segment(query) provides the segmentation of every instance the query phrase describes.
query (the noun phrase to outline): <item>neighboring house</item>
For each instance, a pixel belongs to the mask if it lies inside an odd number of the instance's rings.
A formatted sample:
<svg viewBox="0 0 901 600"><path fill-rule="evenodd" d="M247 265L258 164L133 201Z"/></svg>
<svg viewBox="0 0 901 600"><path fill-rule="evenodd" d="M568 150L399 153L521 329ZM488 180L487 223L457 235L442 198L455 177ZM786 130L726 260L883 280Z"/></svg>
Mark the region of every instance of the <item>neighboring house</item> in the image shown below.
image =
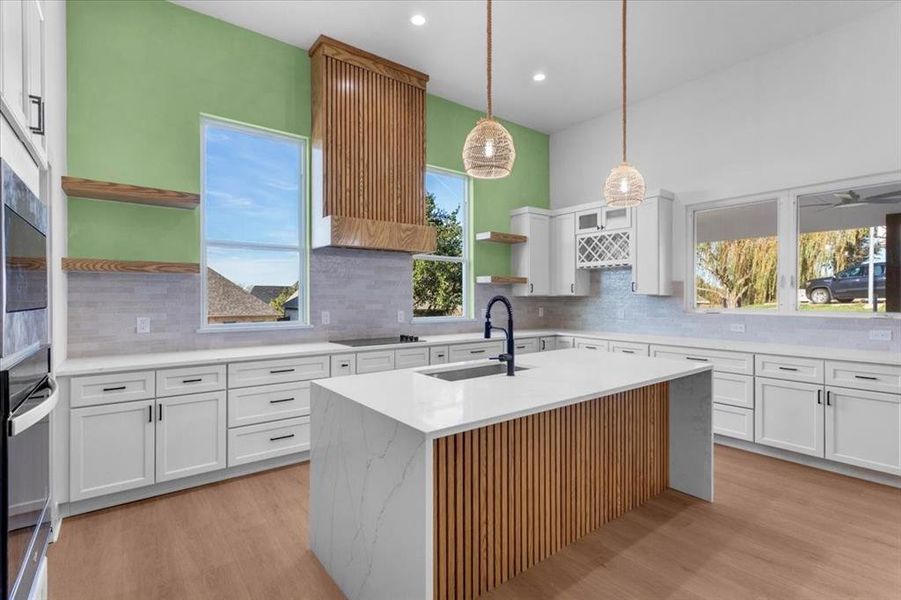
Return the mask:
<svg viewBox="0 0 901 600"><path fill-rule="evenodd" d="M299 295L297 290L284 302L284 313L287 320L294 321L299 320Z"/></svg>
<svg viewBox="0 0 901 600"><path fill-rule="evenodd" d="M288 286L256 285L250 287L249 293L267 304L271 305L272 301L288 288Z"/></svg>
<svg viewBox="0 0 901 600"><path fill-rule="evenodd" d="M213 323L235 323L248 322L275 321L280 318L279 313L267 303L252 295L236 284L212 269L208 268L207 290L208 322Z"/></svg>

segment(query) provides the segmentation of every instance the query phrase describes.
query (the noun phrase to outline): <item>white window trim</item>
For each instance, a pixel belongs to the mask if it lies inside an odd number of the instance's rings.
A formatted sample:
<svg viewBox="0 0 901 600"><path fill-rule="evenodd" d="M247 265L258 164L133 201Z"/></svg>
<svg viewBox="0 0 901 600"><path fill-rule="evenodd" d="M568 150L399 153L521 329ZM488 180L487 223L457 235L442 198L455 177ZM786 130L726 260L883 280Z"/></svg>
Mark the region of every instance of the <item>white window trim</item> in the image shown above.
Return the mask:
<svg viewBox="0 0 901 600"><path fill-rule="evenodd" d="M472 321L471 274L471 260L473 239L472 226L472 180L466 173L427 164L426 170L459 177L465 181L465 194L462 213L463 221L462 225L463 237L463 257L452 257L429 254L417 254L413 256L413 260L426 260L438 262L454 262L462 264L462 289L463 305L462 316L446 316L412 317L412 323L419 324Z"/></svg>
<svg viewBox="0 0 901 600"><path fill-rule="evenodd" d="M827 192L840 188L864 187L901 181L901 170L858 177L835 180L772 192L687 205L685 227L686 234L685 257L685 273L683 291L684 311L695 314L723 314L747 316L780 316L847 319L901 320L901 313L836 313L809 311L800 311L795 283L798 277L797 243L800 235L797 209L799 196ZM696 213L711 209L732 207L768 201L777 200L777 235L778 245L777 268L777 310L720 309L699 309L695 307L695 267Z"/></svg>
<svg viewBox="0 0 901 600"><path fill-rule="evenodd" d="M204 113L200 114L200 159L201 183L200 224L201 323L197 333L241 332L273 330L308 329L314 327L309 321L309 273L308 269L309 239L306 223L307 215L308 157L309 137L253 125ZM207 239L205 231L206 193L205 129L208 123L256 135L268 135L300 142L300 183L298 187L298 227L299 237L297 245L231 241ZM207 246L257 250L275 250L294 251L298 253L299 319L295 321L213 324L208 323L207 286Z"/></svg>

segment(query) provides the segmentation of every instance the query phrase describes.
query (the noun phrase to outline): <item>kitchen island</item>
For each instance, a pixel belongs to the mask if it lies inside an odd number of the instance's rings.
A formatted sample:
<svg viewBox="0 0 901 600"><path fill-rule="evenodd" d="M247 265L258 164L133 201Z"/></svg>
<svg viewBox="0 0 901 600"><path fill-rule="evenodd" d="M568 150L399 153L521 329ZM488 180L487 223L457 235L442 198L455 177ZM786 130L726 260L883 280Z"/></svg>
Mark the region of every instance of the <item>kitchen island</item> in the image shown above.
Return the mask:
<svg viewBox="0 0 901 600"><path fill-rule="evenodd" d="M710 365L581 350L576 349L523 356L515 376L497 375L449 381L429 374L472 368L476 363L402 370L316 381L312 385L311 419L310 541L312 550L347 597L354 599L475 598L669 487L705 500L713 501L712 390Z"/></svg>

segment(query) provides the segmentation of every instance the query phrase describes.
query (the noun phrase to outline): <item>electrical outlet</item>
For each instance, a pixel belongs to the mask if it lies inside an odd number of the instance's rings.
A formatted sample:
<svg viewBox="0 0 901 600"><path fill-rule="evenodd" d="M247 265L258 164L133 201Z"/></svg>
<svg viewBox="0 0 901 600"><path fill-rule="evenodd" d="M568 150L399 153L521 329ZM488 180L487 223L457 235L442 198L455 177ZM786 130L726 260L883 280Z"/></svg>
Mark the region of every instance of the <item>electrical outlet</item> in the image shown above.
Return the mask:
<svg viewBox="0 0 901 600"><path fill-rule="evenodd" d="M544 308L542 307L538 307L538 317L544 317Z"/></svg>
<svg viewBox="0 0 901 600"><path fill-rule="evenodd" d="M136 322L136 329L137 333L142 334L150 333L151 327L151 319L148 317L137 317Z"/></svg>
<svg viewBox="0 0 901 600"><path fill-rule="evenodd" d="M869 330L869 340L874 341L892 341L892 330Z"/></svg>
<svg viewBox="0 0 901 600"><path fill-rule="evenodd" d="M745 333L746 327L744 323L732 323L729 327L730 331L737 333Z"/></svg>
<svg viewBox="0 0 901 600"><path fill-rule="evenodd" d="M617 319L621 320L625 319L625 309L623 308L618 308L616 313Z"/></svg>
<svg viewBox="0 0 901 600"><path fill-rule="evenodd" d="M321 321L322 325L329 325L330 323L330 315L329 311L322 311L321 314Z"/></svg>
<svg viewBox="0 0 901 600"><path fill-rule="evenodd" d="M401 310L397 310L397 322L400 323L404 323L405 321L405 312Z"/></svg>

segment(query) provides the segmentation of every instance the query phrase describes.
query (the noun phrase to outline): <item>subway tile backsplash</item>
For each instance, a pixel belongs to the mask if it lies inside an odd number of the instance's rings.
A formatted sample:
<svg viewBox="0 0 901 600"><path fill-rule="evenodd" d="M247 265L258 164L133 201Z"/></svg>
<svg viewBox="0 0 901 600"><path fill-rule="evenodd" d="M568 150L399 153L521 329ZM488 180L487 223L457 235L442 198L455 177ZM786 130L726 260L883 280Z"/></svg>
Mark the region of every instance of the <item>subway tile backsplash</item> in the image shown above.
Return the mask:
<svg viewBox="0 0 901 600"><path fill-rule="evenodd" d="M408 333L420 335L481 331L482 312L489 298L496 293L510 294L509 287L475 285L475 317L474 321L412 325L411 257L406 254L330 248L312 251L310 264L311 312L314 326L308 329L215 333L200 333L200 277L193 275L69 273L69 357L298 343L348 338L390 336ZM723 339L741 341L827 346L901 353L901 321L848 318L685 314L679 285L671 298L632 295L629 269L593 271L589 298L513 298L517 328L559 328ZM892 341L869 340L870 329L892 330ZM136 334L136 320L138 316L151 318L151 333ZM321 311L330 311L330 325L320 325ZM745 324L745 333L731 332L730 324ZM397 311L405 312L406 323L397 323ZM544 317L538 317L538 307L544 307Z"/></svg>

